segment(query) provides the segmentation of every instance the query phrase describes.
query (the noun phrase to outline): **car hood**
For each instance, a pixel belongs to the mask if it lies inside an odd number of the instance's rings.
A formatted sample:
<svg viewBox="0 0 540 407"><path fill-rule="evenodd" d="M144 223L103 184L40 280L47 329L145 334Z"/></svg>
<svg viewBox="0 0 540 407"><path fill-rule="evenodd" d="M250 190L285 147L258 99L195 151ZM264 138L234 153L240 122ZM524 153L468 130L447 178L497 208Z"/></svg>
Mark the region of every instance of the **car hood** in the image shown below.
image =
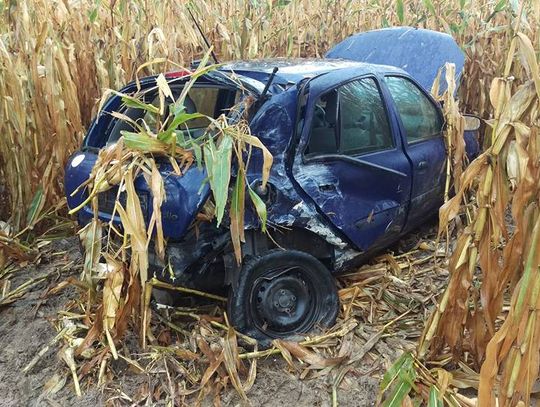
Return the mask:
<svg viewBox="0 0 540 407"><path fill-rule="evenodd" d="M331 48L325 56L327 58L339 58L375 64L389 65L401 68L408 73L427 90L430 90L440 68L444 67L446 62L454 63L456 67L456 82L459 83L465 60L463 53L453 38L447 34L434 31L409 27L394 27L354 34ZM447 85L443 74L440 85L440 90L445 91Z"/></svg>

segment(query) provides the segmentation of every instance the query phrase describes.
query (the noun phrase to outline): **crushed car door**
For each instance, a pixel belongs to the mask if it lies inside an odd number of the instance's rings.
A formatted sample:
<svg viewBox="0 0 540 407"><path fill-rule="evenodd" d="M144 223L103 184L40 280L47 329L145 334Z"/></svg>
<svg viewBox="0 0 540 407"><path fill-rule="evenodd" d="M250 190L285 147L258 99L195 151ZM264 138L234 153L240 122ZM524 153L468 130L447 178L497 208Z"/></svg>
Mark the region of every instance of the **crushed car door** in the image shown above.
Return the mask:
<svg viewBox="0 0 540 407"><path fill-rule="evenodd" d="M385 83L392 97L396 112L399 117L401 132L406 152L411 161L412 169L412 176L411 207L407 221L406 229L410 230L425 221L427 216L435 213L442 203L444 192L445 178L446 148L442 131L443 119L441 112L434 100L418 85L409 78L402 76L391 75L385 77Z"/></svg>
<svg viewBox="0 0 540 407"><path fill-rule="evenodd" d="M388 113L379 81L375 76L365 76L344 82L343 78L354 78L354 76L341 70L310 80L309 93L301 120L303 124L298 143L293 166L293 178L315 204L319 212L358 248L363 251L382 245L393 238L402 230L406 217L411 184L410 164L403 151L401 141L395 134L397 124Z"/></svg>

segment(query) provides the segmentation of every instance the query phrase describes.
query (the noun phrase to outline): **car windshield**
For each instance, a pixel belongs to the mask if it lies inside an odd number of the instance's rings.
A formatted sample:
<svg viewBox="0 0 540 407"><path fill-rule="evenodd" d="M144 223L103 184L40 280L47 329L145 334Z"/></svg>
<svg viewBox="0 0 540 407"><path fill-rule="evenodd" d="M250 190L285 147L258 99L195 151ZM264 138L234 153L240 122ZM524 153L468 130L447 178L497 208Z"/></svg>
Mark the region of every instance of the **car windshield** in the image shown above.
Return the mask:
<svg viewBox="0 0 540 407"><path fill-rule="evenodd" d="M200 113L204 115L215 119L222 114L228 114L231 108L239 102L243 94L238 90L216 86L206 85L208 86L194 86L188 93L184 101L184 105L186 113ZM166 104L164 114L161 116L136 108L127 108L122 113L134 121L142 124L143 120L152 131L156 131L160 124L168 117L172 103ZM181 127L187 137L197 138L204 134L211 121L206 117L192 119ZM121 131L134 131L133 126L125 120L118 119L112 122L107 140L107 145L116 143L121 136ZM147 104L148 102L158 107L160 103L158 94L154 93L146 96ZM183 87L173 87L172 90L175 101L180 95Z"/></svg>

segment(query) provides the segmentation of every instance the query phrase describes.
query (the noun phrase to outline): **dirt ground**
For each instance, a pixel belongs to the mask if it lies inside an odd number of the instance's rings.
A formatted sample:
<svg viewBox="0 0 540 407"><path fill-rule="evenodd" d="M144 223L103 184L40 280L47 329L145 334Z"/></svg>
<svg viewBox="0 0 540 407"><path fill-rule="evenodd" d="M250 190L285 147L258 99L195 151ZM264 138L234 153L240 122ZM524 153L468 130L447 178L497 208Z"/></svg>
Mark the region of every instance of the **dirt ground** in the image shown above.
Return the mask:
<svg viewBox="0 0 540 407"><path fill-rule="evenodd" d="M13 274L11 285L15 287L31 279L46 274L50 276L12 304L0 307L0 406L48 406L135 405L151 405L138 396L141 388L152 388L152 384L156 379L151 373L138 374L120 364L111 367L115 372L115 381L100 387L92 380L81 381L82 398L76 396L70 370L58 354L60 344L51 344L57 334L54 324L65 303L79 294L74 287L68 288L55 295L45 296L45 292L70 276L78 277L79 272L80 256L75 239L65 239L53 243L48 255L44 257L39 265L31 265ZM365 347L367 342L378 332L378 328L360 319L359 336L366 340L353 349L352 356L363 352L365 356L351 364L339 386L335 395L339 406L370 406L376 403L379 382L385 370L407 345L412 345L421 330L422 322L427 316L424 306L431 306L432 298L444 283L444 275L436 282L427 274L422 281L422 293L418 294L416 289L410 289L408 296L417 296L420 307L411 303L396 305L396 309L403 310L409 319L401 327L377 337L383 338ZM327 375L310 375L308 379L302 379L302 370L294 372L280 356L272 356L258 361L256 381L247 395L251 405L280 406L290 405L301 406L332 406L332 383ZM230 385L221 395L221 401L224 406L246 405ZM22 369L41 352L41 356L35 365L25 374ZM392 294L392 286L380 294L380 300ZM206 397L201 405L212 405L212 397ZM423 232L432 237L434 229L432 225ZM194 399L189 396L184 399L186 405L194 404ZM392 278L388 284L405 284L402 278L395 282ZM374 292L368 296L373 297L379 295ZM426 296L426 288L432 293Z"/></svg>

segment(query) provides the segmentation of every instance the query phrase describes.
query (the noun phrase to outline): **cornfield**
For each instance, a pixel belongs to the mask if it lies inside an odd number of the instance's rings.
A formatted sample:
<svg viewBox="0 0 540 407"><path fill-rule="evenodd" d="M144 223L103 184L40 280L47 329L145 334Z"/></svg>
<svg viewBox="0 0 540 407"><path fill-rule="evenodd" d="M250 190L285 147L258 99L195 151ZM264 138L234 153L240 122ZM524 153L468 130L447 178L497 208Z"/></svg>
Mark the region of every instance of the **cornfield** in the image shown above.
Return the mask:
<svg viewBox="0 0 540 407"><path fill-rule="evenodd" d="M447 32L453 36L466 54L466 63L457 98L460 111L478 115L483 121L483 153L465 169L462 148L462 120L455 100L447 95L444 104L450 125L447 136L454 194L440 210L440 238L447 237L449 282L427 322L416 351L399 359L383 379L387 405L400 405L420 396L431 405L469 403L454 392L461 370L478 374L478 406L529 405L532 388L539 376L540 320L537 310L540 303L540 132L540 1L441 0L353 0L183 1L126 0L96 1L0 0L0 279L13 262L27 262L38 257L40 237L67 226L63 192L63 168L70 154L79 147L86 128L95 114L104 89L117 89L136 77L189 65L195 59L205 58L207 51L188 10L192 12L221 61L262 57L322 57L329 47L353 33L389 26L407 25ZM227 332L222 358L233 386L243 397L255 380L256 356L280 353L291 364L293 356L321 369L340 365L342 358L323 357L302 347L325 341L325 337L298 344L277 343L271 351L236 353L236 333L229 326L213 324L214 328ZM252 359L246 383L239 383L236 360ZM352 328L346 324L329 334L330 338L344 338ZM206 342L199 340L199 346L210 360L214 357ZM68 347L64 356L73 373L73 351ZM167 357L180 353L186 358L194 356L175 348ZM104 364L99 370L99 383L104 380ZM345 288L343 299L353 294ZM214 360L214 373L220 366Z"/></svg>

